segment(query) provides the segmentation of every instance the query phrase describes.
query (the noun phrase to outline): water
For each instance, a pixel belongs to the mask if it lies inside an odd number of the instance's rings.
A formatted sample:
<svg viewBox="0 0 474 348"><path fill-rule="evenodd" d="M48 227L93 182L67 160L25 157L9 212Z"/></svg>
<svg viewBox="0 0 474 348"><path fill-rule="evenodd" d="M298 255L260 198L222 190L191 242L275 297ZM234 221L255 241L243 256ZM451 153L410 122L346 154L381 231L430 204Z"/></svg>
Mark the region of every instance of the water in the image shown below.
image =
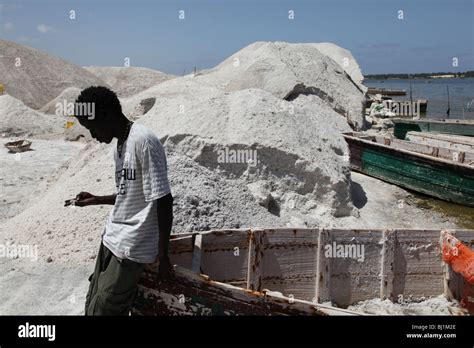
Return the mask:
<svg viewBox="0 0 474 348"><path fill-rule="evenodd" d="M426 118L446 118L446 114L448 107L447 86L449 86L450 104L450 119L474 119L474 78L451 78L447 79L412 79L412 90L413 100L420 99L428 99ZM394 96L393 99L398 101L405 100L409 100L410 82L406 79L390 79L388 80L365 80L364 85L368 87L391 89L403 89L407 91L407 96Z"/></svg>
<svg viewBox="0 0 474 348"><path fill-rule="evenodd" d="M447 86L449 86L450 102L450 119L474 119L474 78L452 78L448 79L420 79L412 80L412 90L413 100L420 99L428 99L426 118L446 118L446 112L448 108L447 93ZM466 207L418 194L413 195L414 204L425 209L429 209L455 219L461 228L469 228L474 229L474 208ZM410 81L406 79L392 79L388 80L365 80L363 84L369 87L392 89L404 89L408 92L406 96L397 96L391 97L395 100L409 100Z"/></svg>

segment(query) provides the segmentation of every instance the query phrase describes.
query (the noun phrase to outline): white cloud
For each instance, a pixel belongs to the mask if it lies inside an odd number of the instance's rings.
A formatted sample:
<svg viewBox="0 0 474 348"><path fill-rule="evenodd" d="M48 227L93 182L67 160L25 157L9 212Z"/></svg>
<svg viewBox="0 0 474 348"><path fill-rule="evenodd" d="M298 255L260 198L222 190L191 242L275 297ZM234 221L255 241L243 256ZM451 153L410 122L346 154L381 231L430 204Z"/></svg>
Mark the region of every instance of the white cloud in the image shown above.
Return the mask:
<svg viewBox="0 0 474 348"><path fill-rule="evenodd" d="M40 33L44 34L52 30L52 27L49 26L44 24L39 24L37 28L37 29Z"/></svg>
<svg viewBox="0 0 474 348"><path fill-rule="evenodd" d="M6 22L3 27L4 31L11 31L15 28L14 27L13 23L9 22Z"/></svg>

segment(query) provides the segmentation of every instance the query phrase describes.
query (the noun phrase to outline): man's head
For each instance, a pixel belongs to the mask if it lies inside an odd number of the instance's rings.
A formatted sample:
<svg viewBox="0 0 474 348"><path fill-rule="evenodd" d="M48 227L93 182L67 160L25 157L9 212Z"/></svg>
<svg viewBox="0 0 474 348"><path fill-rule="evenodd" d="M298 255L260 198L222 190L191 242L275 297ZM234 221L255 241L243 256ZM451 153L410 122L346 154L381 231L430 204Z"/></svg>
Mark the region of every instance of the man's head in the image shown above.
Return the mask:
<svg viewBox="0 0 474 348"><path fill-rule="evenodd" d="M90 131L92 137L100 142L109 143L119 134L125 118L122 113L121 103L115 93L106 87L98 86L92 86L83 90L76 100L76 105L93 105L94 114L93 117L87 117L79 115L75 115L79 121L79 123Z"/></svg>

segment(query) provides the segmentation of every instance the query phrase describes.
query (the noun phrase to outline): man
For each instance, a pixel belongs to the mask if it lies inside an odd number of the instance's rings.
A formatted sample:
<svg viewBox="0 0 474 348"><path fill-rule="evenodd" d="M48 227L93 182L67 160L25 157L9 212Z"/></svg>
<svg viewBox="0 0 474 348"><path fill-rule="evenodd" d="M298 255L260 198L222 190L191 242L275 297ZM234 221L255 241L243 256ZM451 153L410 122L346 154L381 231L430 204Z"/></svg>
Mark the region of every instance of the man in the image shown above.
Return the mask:
<svg viewBox="0 0 474 348"><path fill-rule="evenodd" d="M85 117L75 114L81 125L90 131L91 136L100 142L109 143L117 137L117 147L114 154L115 160L115 171L116 193L108 196L96 196L86 192L79 193L76 198L65 201L65 205L85 206L103 204L114 205L106 222L94 272L89 279L90 285L86 300L85 315L127 315L136 297L138 280L145 264L154 262L158 254L159 266L159 277L166 280L170 274L170 262L168 256L168 247L173 217L172 208L173 201L167 176L167 163L163 147L155 134L144 126L131 122L123 115L120 103L115 93L104 87L89 87L82 91L76 101L76 105L87 105L83 103L93 103L94 116Z"/></svg>

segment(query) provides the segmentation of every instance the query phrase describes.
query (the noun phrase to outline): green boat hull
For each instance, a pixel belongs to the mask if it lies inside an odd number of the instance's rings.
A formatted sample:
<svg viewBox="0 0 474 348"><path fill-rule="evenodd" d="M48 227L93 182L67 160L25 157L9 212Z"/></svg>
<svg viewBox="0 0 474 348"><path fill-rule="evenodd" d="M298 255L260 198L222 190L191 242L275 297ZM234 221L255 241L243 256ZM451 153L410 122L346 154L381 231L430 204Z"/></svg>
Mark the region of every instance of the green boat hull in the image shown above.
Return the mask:
<svg viewBox="0 0 474 348"><path fill-rule="evenodd" d="M346 138L350 146L351 158L351 167L358 171L404 188L470 207L474 207L474 168L467 168L467 166L458 166L441 161L427 159L426 156L419 156L415 153L411 154L388 147L373 145L369 143Z"/></svg>
<svg viewBox="0 0 474 348"><path fill-rule="evenodd" d="M474 122L459 120L460 121L450 120L443 121L441 120L412 120L394 119L394 136L400 139L405 139L407 132L413 131L422 132L430 132L468 136L474 136Z"/></svg>

